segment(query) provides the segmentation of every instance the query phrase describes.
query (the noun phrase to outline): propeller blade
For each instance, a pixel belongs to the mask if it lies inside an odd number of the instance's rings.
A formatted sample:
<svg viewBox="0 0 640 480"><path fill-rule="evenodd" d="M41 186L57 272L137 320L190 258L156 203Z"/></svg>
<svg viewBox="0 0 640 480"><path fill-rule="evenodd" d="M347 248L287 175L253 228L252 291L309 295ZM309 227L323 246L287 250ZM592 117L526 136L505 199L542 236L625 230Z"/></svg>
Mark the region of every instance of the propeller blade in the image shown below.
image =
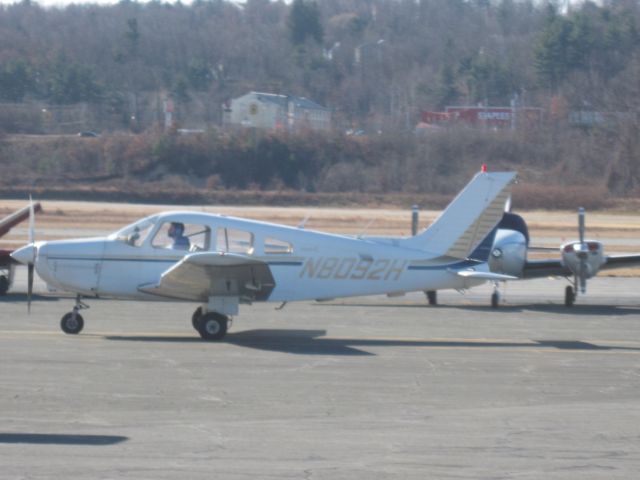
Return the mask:
<svg viewBox="0 0 640 480"><path fill-rule="evenodd" d="M27 295L28 309L28 313L30 314L32 295L33 291L34 273L34 264L29 262L28 267L28 290Z"/></svg>
<svg viewBox="0 0 640 480"><path fill-rule="evenodd" d="M579 234L580 243L584 245L585 229L585 212L584 208L580 207L578 211Z"/></svg>
<svg viewBox="0 0 640 480"><path fill-rule="evenodd" d="M35 214L33 201L31 195L29 197L30 204L29 202L29 221L28 240L29 244L33 244L35 240Z"/></svg>
<svg viewBox="0 0 640 480"><path fill-rule="evenodd" d="M510 194L505 204L504 211L507 213L511 213L512 209L512 198Z"/></svg>
<svg viewBox="0 0 640 480"><path fill-rule="evenodd" d="M586 259L581 259L580 264L579 281L579 285L581 293L586 293L587 274L587 270Z"/></svg>

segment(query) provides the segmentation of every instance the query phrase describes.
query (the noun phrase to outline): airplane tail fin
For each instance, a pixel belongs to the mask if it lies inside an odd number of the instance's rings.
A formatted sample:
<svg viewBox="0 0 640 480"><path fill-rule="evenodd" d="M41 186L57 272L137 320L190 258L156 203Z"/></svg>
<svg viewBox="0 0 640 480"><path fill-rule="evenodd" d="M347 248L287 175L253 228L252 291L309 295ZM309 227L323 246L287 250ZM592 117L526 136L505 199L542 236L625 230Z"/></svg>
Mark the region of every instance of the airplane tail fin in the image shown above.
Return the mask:
<svg viewBox="0 0 640 480"><path fill-rule="evenodd" d="M474 258L480 260L485 260L492 245L496 227L503 216L505 205L511 194L511 188L516 178L516 172L494 172L488 173L483 171L477 174L427 229L415 236L403 240L402 246L428 251L434 254L456 259Z"/></svg>

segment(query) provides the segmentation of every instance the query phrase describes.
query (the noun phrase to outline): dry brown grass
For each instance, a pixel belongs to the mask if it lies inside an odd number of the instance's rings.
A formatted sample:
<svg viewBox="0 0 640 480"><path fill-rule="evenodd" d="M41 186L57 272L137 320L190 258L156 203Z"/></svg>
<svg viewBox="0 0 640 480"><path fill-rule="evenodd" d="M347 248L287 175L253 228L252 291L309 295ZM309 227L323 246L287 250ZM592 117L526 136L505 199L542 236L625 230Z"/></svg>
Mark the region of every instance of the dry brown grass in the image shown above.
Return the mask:
<svg viewBox="0 0 640 480"><path fill-rule="evenodd" d="M350 208L235 206L211 205L189 206L91 202L43 201L43 214L38 215L36 222L37 239L46 240L105 235L142 217L167 210L194 210L235 216L295 226L308 216L307 229L349 234L410 235L410 210L395 208ZM588 237L604 242L606 253L640 252L640 214L625 212L624 208L613 211L587 212L587 227ZM573 211L558 211L532 210L522 214L529 226L533 245L557 248L564 242L577 238L577 214ZM27 238L26 223L14 229L0 241L0 248L13 248L24 244ZM25 205L26 201L4 200L0 205L0 218ZM422 228L431 223L441 211L438 210L421 210L420 223ZM611 276L640 276L640 269L624 269L604 273ZM557 257L556 253L550 252L532 257Z"/></svg>

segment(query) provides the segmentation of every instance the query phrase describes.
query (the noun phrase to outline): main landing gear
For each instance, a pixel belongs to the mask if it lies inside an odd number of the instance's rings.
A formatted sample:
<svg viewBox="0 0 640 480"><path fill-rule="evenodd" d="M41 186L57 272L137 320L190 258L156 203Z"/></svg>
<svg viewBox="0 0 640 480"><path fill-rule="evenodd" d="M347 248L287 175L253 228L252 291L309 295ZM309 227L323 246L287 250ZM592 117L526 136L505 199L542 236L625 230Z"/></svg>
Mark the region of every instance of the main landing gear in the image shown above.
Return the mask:
<svg viewBox="0 0 640 480"><path fill-rule="evenodd" d="M425 291L425 292L428 302L429 305L433 306L437 305L437 291L435 290L427 290L429 291Z"/></svg>
<svg viewBox="0 0 640 480"><path fill-rule="evenodd" d="M79 294L76 298L76 303L72 311L66 314L62 317L60 325L63 331L68 334L77 334L83 329L84 325L84 319L78 312L83 309L87 309L90 307L81 301L81 297Z"/></svg>
<svg viewBox="0 0 640 480"><path fill-rule="evenodd" d="M204 340L221 340L226 334L232 320L229 316L213 311L209 311L203 314L203 307L198 307L194 312L192 316L192 324L194 328ZM66 313L61 319L60 325L62 330L68 334L77 334L81 332L84 326L84 320L79 311L85 309L89 309L88 305L81 301L81 295L76 296L76 302L71 312Z"/></svg>
<svg viewBox="0 0 640 480"><path fill-rule="evenodd" d="M9 289L10 285L9 277L1 274L0 279L0 295L5 295Z"/></svg>
<svg viewBox="0 0 640 480"><path fill-rule="evenodd" d="M499 286L498 282L494 282L494 290L491 296L491 307L496 310L499 306L500 300L500 295Z"/></svg>
<svg viewBox="0 0 640 480"><path fill-rule="evenodd" d="M203 313L202 307L198 307L192 316L192 324L194 328L204 340L221 340L226 334L231 321L230 317L214 311Z"/></svg>

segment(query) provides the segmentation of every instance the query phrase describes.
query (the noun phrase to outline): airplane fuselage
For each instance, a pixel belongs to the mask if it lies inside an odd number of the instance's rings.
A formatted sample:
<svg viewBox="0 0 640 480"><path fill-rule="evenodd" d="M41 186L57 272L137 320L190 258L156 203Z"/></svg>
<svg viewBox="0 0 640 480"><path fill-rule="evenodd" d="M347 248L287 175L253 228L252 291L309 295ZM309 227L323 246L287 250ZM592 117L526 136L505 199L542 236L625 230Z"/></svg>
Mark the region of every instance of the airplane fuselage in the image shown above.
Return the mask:
<svg viewBox="0 0 640 480"><path fill-rule="evenodd" d="M192 251L207 251L241 253L268 264L276 284L267 300L279 302L425 290L433 288L468 288L482 282L459 277L448 269L460 265L460 260L442 258L424 251L379 243L375 241L217 215L200 213L173 212L156 216L153 225L143 241L135 245L122 235L82 240L44 242L37 245L36 270L47 283L61 290L76 292L86 296L113 297L133 299L158 299L153 295L141 291L138 287L156 282L161 275L191 252L172 248L160 242L154 243L163 225L177 221L190 225L207 233L202 243ZM235 235L236 243L229 245L229 232Z"/></svg>

